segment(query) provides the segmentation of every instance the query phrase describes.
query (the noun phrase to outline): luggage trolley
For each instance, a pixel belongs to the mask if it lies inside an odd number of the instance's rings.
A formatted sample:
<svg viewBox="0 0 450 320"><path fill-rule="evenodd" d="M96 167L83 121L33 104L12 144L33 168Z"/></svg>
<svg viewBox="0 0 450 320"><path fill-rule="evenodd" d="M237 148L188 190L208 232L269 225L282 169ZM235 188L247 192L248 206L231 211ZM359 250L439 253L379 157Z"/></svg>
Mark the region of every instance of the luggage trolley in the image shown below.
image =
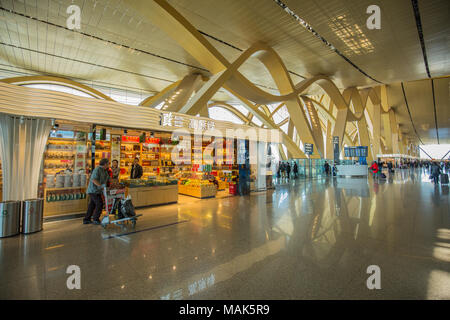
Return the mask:
<svg viewBox="0 0 450 320"><path fill-rule="evenodd" d="M105 201L106 214L101 221L102 228L106 228L108 224L115 224L121 226L123 229L127 223L131 221L132 227L135 227L136 223L138 217L142 216L142 214L130 216L126 216L122 218L114 219L110 218L117 215L114 213L119 210L119 217L121 216L120 211L121 206L120 205L121 200L125 199L125 188L119 188L117 189L104 187L103 193Z"/></svg>

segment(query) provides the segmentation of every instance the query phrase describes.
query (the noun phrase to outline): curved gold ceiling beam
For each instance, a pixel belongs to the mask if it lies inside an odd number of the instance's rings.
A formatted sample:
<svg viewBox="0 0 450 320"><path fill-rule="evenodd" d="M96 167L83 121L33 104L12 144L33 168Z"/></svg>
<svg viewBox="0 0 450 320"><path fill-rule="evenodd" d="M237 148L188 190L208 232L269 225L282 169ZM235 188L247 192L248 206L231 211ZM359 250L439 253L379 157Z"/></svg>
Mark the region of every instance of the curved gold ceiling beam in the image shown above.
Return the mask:
<svg viewBox="0 0 450 320"><path fill-rule="evenodd" d="M100 99L111 101L116 101L97 90L85 85L75 81L68 79L60 77L46 76L23 76L21 77L14 77L10 78L2 79L0 81L5 83L18 85L35 84L55 84L71 88L76 89L90 95L95 98Z"/></svg>
<svg viewBox="0 0 450 320"><path fill-rule="evenodd" d="M273 112L271 112L270 117L274 117L272 116L275 115L278 111L279 110L284 106L285 106L285 103L283 102L281 103L275 108Z"/></svg>
<svg viewBox="0 0 450 320"><path fill-rule="evenodd" d="M171 93L175 91L175 90L181 82L181 80L178 81L173 83L168 86L158 93L145 99L139 103L139 106L152 107L154 107L158 105L168 97Z"/></svg>
<svg viewBox="0 0 450 320"><path fill-rule="evenodd" d="M128 0L127 3L172 37L176 41L200 63L205 67L209 69L213 76L195 96L179 111L190 114L197 114L202 107L212 96L220 87L227 87L236 93L256 103L263 104L278 102L285 102L292 121L303 143L315 143L318 147L321 143L317 134L313 133L314 129L309 125L298 97L302 93L306 91L313 84L319 85L328 95L338 111L336 131L333 135L338 135L342 145L342 138L345 131L345 125L347 121L360 121L364 116L362 109L356 114L350 110L351 100L363 102L356 88L350 88L341 93L334 83L326 77L321 75L306 79L294 86L285 66L278 54L270 47L262 42L257 42L245 51L231 64L224 56L180 14L164 0L145 1L141 0ZM280 95L274 95L262 90L253 84L240 73L239 68L251 57L257 57L268 70L277 86ZM381 104L379 94L372 89L367 93L374 104Z"/></svg>

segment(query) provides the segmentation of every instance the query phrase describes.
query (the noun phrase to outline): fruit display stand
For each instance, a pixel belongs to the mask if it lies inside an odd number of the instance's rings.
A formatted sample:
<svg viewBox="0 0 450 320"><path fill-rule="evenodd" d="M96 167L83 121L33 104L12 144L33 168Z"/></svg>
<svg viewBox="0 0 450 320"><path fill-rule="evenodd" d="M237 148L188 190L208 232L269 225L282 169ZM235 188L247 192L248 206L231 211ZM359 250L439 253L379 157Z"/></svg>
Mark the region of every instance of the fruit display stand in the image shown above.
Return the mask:
<svg viewBox="0 0 450 320"><path fill-rule="evenodd" d="M227 182L222 180L218 180L219 187L218 190L221 191L222 191L228 188L228 184Z"/></svg>
<svg viewBox="0 0 450 320"><path fill-rule="evenodd" d="M126 180L122 182L126 185L126 195L131 197L134 207L141 207L174 203L178 202L178 186L175 180L157 180L153 181L149 180L142 180L135 179L131 180Z"/></svg>

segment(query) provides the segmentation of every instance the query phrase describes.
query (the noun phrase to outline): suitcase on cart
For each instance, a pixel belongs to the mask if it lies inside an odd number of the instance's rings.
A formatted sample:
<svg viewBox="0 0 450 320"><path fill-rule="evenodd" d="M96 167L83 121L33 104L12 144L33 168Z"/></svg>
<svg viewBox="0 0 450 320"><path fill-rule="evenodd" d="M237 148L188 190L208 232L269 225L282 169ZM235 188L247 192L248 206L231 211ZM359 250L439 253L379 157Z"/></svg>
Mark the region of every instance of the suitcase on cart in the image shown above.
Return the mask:
<svg viewBox="0 0 450 320"><path fill-rule="evenodd" d="M445 174L441 174L440 177L441 184L449 184L449 179L448 174L444 173Z"/></svg>

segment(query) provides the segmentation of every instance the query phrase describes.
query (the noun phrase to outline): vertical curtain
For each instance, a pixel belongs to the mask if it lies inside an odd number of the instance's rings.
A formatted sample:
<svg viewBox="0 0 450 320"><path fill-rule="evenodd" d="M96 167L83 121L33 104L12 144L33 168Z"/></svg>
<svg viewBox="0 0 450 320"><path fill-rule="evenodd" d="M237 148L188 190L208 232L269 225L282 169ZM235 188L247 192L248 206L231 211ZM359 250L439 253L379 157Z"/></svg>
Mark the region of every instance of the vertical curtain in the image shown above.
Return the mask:
<svg viewBox="0 0 450 320"><path fill-rule="evenodd" d="M3 174L3 201L12 200L23 200L32 198L36 198L38 191L38 185L39 175L45 147L52 126L51 120L20 117L0 114L0 152L2 160Z"/></svg>

